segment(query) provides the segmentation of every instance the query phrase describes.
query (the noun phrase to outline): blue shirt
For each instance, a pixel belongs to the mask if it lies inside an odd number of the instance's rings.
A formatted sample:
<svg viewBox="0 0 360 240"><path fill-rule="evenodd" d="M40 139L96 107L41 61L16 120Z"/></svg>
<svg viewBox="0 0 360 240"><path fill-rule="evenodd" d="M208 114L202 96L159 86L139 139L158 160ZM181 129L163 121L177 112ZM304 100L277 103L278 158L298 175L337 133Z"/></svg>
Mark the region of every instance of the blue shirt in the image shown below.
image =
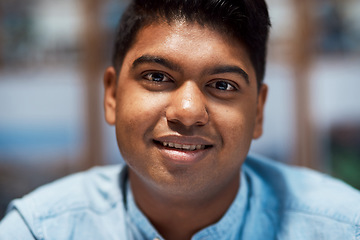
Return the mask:
<svg viewBox="0 0 360 240"><path fill-rule="evenodd" d="M257 156L249 156L242 167L240 188L234 201L220 221L200 231L193 236L193 240L231 239L262 240L274 239L287 240L360 240L360 193L356 190L343 183L328 176L307 169L291 167ZM93 239L120 240L163 239L135 204L127 179L127 168L124 164L117 166L97 167L85 172L73 175L42 187L21 199L13 201L9 207L8 214L0 223L0 240L6 240L49 239L53 240L62 239Z"/></svg>

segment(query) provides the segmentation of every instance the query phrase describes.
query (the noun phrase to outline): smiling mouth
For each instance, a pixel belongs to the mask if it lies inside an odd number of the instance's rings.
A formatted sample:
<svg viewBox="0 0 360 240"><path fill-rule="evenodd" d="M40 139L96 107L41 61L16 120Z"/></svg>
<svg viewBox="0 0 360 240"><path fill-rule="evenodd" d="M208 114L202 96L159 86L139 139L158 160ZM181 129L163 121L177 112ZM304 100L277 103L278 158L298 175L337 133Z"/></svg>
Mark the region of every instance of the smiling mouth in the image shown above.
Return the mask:
<svg viewBox="0 0 360 240"><path fill-rule="evenodd" d="M188 144L182 144L171 142L162 142L154 140L154 141L156 144L161 146L164 147L176 150L185 151L191 151L202 150L207 149L212 147L212 145L204 145L198 144L200 145Z"/></svg>

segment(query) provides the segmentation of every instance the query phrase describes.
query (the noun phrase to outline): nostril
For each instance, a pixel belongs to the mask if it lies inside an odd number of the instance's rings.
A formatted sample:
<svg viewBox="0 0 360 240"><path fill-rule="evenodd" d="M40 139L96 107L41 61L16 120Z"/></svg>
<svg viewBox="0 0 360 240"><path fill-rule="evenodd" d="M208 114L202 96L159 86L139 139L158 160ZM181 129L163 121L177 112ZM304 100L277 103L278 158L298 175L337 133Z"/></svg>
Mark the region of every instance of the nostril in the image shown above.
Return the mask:
<svg viewBox="0 0 360 240"><path fill-rule="evenodd" d="M171 106L166 110L166 117L169 122L178 123L180 123L186 126L199 125L204 125L208 122L209 116L207 109L206 109L205 105L199 106L192 106L188 105L188 107L183 105L182 107L177 107L175 104Z"/></svg>

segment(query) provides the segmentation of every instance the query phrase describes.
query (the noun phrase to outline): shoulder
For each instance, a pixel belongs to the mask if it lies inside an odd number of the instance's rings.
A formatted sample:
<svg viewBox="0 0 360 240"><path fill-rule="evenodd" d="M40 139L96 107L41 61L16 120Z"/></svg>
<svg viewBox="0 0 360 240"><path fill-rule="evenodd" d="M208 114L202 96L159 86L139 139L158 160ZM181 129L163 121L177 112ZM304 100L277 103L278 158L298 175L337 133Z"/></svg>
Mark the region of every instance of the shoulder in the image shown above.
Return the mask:
<svg viewBox="0 0 360 240"><path fill-rule="evenodd" d="M44 233L43 231L54 234L61 230L62 234L72 233L75 225L78 230L85 228L90 228L95 225L100 225L108 221L106 216L110 215L114 211L118 211L123 208L122 193L120 187L120 177L125 168L124 165L114 165L116 166L96 167L84 172L74 174L41 187L20 199L13 201L9 207L9 211L17 211L25 222L34 233L33 234L41 237ZM118 218L122 214L116 214ZM104 222L100 222L103 218Z"/></svg>
<svg viewBox="0 0 360 240"><path fill-rule="evenodd" d="M248 179L250 189L255 200L264 208L271 209L277 215L281 225L293 228L298 227L305 232L317 225L317 227L321 226L331 232L329 228L340 229L347 229L353 233L357 231L360 235L360 192L341 181L324 174L309 169L297 167L292 167L261 157L253 155L248 157L244 166L244 172ZM317 231L321 232L321 229L317 228Z"/></svg>
<svg viewBox="0 0 360 240"><path fill-rule="evenodd" d="M117 201L119 201L121 196L119 192L119 176L122 166L118 165L114 166L96 167L89 170L71 175L42 186L21 199L14 202L15 206L23 204L31 204L33 208L39 211L38 214L47 215L57 214L57 213L66 209L89 208L95 211L104 211ZM104 201L100 201L104 199L107 204L103 205Z"/></svg>

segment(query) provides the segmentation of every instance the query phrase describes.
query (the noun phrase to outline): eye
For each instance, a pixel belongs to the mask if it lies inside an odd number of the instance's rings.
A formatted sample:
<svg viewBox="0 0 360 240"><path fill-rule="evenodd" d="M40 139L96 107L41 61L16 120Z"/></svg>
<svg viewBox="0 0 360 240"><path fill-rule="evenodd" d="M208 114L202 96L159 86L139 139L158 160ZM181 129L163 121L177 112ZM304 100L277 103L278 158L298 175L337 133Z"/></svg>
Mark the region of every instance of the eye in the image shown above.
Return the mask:
<svg viewBox="0 0 360 240"><path fill-rule="evenodd" d="M235 91L238 89L235 86L230 83L226 81L215 81L217 82L210 83L209 86L222 91Z"/></svg>
<svg viewBox="0 0 360 240"><path fill-rule="evenodd" d="M164 74L159 72L154 72L152 73L148 73L143 76L146 80L157 82L168 82L172 80Z"/></svg>

